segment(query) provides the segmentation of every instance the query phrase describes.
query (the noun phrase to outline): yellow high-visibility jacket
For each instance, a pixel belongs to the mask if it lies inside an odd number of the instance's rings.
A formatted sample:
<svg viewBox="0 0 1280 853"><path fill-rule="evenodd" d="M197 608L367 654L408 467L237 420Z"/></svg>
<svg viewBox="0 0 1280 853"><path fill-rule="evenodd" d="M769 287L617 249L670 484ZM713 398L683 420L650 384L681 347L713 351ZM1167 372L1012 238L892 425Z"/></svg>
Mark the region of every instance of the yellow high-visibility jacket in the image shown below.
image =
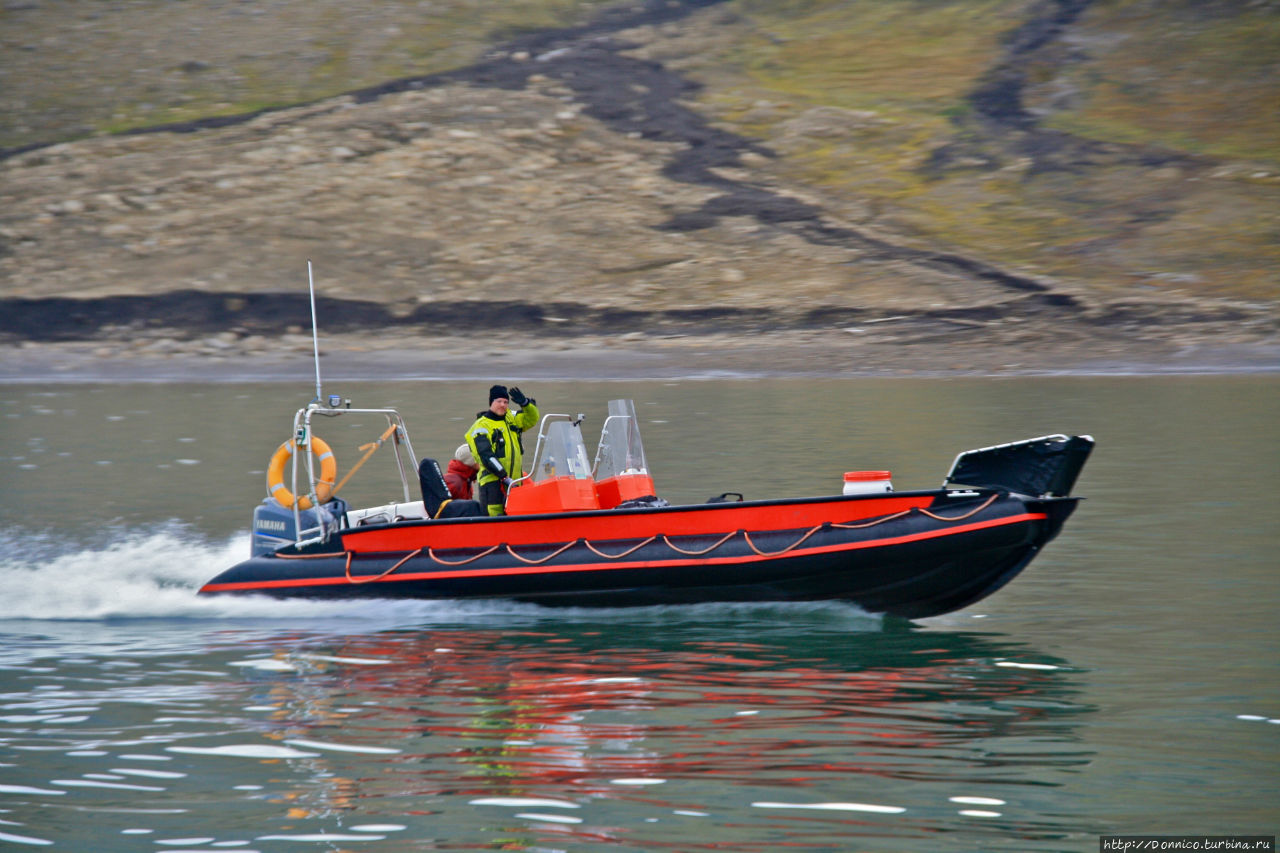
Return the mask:
<svg viewBox="0 0 1280 853"><path fill-rule="evenodd" d="M487 410L481 413L465 435L466 443L479 464L478 485L482 485L509 477L515 479L522 476L522 433L538 423L539 415L536 405L531 402L516 413L508 411L504 417L500 417Z"/></svg>

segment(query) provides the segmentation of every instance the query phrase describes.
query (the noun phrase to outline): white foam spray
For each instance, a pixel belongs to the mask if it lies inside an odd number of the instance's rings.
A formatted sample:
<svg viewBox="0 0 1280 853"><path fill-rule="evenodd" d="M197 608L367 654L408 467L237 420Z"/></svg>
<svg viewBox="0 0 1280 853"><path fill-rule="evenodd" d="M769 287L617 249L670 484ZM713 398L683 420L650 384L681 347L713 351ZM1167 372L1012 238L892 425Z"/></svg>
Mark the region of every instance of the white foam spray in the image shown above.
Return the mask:
<svg viewBox="0 0 1280 853"><path fill-rule="evenodd" d="M230 622L241 628L276 630L289 623L309 631L347 633L411 626L468 623L499 615L511 623L532 623L551 618L560 623L599 618L602 611L592 608L541 608L535 605L502 600L283 600L260 596L199 596L200 585L248 556L248 533L240 533L225 541L211 542L177 523L148 530L112 532L105 543L96 547L69 547L60 552L46 541L25 543L19 530L0 531L0 583L6 592L0 599L0 623L69 622L119 623L140 620ZM659 622L753 617L778 605L739 603L700 604L629 609L630 618L643 622ZM881 620L842 603L816 602L785 605L813 620L841 625L846 630L877 630Z"/></svg>
<svg viewBox="0 0 1280 853"><path fill-rule="evenodd" d="M248 534L243 532L224 542L211 543L175 524L160 528L122 534L100 546L49 554L49 547L30 548L24 553L19 538L11 530L1 537L0 580L6 593L0 601L0 622L33 621L212 620L245 623L268 621L273 625L299 620L356 624L365 629L416 622L433 614L428 602L278 600L257 596L198 596L200 585L248 555Z"/></svg>

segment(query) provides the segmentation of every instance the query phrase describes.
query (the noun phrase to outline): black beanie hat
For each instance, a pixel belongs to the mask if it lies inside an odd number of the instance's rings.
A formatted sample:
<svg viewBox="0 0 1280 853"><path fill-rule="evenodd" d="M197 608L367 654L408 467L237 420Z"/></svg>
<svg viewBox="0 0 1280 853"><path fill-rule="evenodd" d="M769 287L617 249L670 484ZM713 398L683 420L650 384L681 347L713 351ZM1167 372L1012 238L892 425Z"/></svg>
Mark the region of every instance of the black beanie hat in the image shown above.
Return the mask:
<svg viewBox="0 0 1280 853"><path fill-rule="evenodd" d="M499 398L508 399L508 391L506 387L501 385L494 385L490 388L489 395L489 402L490 404L495 400Z"/></svg>

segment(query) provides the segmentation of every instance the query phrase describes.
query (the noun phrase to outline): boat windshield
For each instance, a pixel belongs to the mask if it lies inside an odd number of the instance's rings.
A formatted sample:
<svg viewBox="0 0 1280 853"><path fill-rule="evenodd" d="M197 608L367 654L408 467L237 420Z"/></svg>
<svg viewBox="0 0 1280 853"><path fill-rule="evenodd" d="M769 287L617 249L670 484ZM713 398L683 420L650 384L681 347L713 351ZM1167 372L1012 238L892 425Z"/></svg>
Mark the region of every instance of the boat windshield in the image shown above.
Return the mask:
<svg viewBox="0 0 1280 853"><path fill-rule="evenodd" d="M625 474L649 474L633 401L629 399L610 400L608 405L609 413L603 426L594 469L596 477L601 480Z"/></svg>
<svg viewBox="0 0 1280 853"><path fill-rule="evenodd" d="M577 424L566 420L557 420L547 424L544 439L540 442L539 453L530 476L535 483L558 477L571 477L577 479L590 479L591 471L583 438Z"/></svg>

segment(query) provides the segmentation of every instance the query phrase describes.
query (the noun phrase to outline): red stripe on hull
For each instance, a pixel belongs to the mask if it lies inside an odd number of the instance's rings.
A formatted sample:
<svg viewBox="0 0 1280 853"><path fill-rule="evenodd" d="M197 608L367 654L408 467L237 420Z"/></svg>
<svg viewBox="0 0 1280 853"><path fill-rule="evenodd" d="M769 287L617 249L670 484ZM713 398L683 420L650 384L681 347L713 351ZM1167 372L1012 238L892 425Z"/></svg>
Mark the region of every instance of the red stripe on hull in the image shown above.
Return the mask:
<svg viewBox="0 0 1280 853"><path fill-rule="evenodd" d="M515 547L576 539L599 540L641 539L656 535L679 536L720 535L731 530L747 530L753 533L808 528L831 522L852 522L895 514L914 508L926 508L934 504L935 493L895 497L798 501L794 503L700 505L692 509L627 512L606 512L540 517L509 516L500 520L488 519L424 522L403 527L343 530L343 547L354 554L408 552L424 546L439 550L475 548L478 534L487 542L501 542Z"/></svg>

